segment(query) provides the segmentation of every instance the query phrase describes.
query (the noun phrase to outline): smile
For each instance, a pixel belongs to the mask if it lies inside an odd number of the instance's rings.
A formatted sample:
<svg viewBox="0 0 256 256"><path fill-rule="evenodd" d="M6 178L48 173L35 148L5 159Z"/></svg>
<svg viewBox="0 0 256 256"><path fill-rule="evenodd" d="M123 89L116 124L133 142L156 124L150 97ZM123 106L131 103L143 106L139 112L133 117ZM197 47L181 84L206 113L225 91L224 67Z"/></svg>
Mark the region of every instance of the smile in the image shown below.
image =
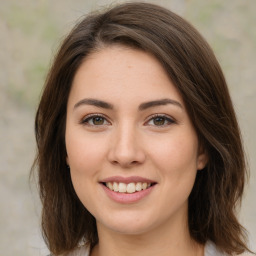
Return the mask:
<svg viewBox="0 0 256 256"><path fill-rule="evenodd" d="M106 179L100 181L100 183L103 189L107 195L110 199L116 201L114 202L125 204L134 203L139 201L148 196L156 186L157 182L150 180L149 179L137 176L127 177L116 176L114 177L110 177Z"/></svg>
<svg viewBox="0 0 256 256"><path fill-rule="evenodd" d="M136 183L134 182L126 184L121 182L106 182L104 185L112 191L118 192L121 193L133 193L138 192L142 190L144 190L152 186L152 183L144 182L138 182Z"/></svg>

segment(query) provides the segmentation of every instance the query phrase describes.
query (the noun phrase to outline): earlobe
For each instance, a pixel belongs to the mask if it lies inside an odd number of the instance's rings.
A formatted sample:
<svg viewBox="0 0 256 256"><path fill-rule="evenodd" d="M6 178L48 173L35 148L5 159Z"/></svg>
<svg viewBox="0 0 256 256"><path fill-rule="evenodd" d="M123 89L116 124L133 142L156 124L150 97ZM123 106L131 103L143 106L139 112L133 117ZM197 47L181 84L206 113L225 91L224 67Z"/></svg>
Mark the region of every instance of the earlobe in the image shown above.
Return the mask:
<svg viewBox="0 0 256 256"><path fill-rule="evenodd" d="M199 154L197 160L197 170L202 170L207 165L208 161L208 154L206 152L202 152L204 153Z"/></svg>
<svg viewBox="0 0 256 256"><path fill-rule="evenodd" d="M68 167L69 165L69 159L67 155L66 157L66 163Z"/></svg>

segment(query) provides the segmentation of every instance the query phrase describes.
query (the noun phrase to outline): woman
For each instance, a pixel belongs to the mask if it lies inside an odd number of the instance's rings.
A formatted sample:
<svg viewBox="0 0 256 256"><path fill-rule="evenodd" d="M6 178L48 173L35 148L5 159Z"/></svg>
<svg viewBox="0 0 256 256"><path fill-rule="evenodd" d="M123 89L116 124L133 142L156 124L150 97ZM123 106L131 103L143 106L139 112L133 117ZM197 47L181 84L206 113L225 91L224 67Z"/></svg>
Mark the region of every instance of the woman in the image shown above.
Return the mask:
<svg viewBox="0 0 256 256"><path fill-rule="evenodd" d="M220 67L210 47L193 27L174 13L155 5L143 3L126 3L101 13L94 13L83 19L71 32L64 41L56 57L48 76L36 117L36 135L38 147L36 162L38 168L40 193L43 205L42 220L43 234L50 250L55 255L89 255L93 256L122 255L234 255L248 251L245 232L236 217L236 207L242 197L246 173L244 154L237 122L225 80Z"/></svg>

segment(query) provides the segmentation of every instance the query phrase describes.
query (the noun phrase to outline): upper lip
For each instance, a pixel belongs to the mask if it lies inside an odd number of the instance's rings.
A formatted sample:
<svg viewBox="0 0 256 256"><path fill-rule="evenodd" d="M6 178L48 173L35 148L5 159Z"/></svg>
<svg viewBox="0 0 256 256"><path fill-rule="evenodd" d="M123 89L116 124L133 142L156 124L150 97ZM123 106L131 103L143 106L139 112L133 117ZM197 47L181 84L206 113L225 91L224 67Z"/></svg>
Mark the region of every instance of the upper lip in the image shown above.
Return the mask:
<svg viewBox="0 0 256 256"><path fill-rule="evenodd" d="M111 176L113 177L109 177L104 179L100 181L101 183L114 182L121 183L119 182L127 184L132 183L142 182L151 183L157 183L154 181L143 177L137 176L124 177L120 176Z"/></svg>

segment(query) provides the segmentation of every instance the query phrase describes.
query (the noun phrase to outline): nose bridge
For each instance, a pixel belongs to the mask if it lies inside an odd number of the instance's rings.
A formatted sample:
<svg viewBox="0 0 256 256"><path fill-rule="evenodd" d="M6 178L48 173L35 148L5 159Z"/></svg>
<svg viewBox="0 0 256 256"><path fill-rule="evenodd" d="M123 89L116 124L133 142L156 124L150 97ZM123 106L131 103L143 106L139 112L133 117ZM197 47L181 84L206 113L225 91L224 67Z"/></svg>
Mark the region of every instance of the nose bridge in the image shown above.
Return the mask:
<svg viewBox="0 0 256 256"><path fill-rule="evenodd" d="M119 124L115 129L115 133L114 131L112 139L112 144L109 156L112 163L118 164L122 166L128 166L141 163L144 161L145 157L141 143L141 141L138 135L139 132L136 126L127 120Z"/></svg>

